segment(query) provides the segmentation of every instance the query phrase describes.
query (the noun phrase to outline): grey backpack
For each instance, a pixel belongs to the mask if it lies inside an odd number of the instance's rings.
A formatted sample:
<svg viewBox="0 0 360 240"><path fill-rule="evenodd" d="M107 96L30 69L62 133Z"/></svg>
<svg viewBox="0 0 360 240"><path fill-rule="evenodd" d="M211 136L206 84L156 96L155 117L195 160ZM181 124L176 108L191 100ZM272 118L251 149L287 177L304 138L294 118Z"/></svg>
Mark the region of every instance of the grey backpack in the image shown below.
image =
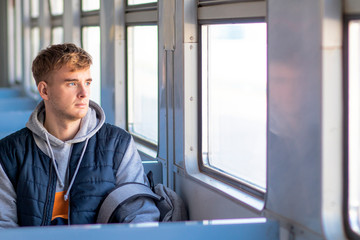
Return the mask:
<svg viewBox="0 0 360 240"><path fill-rule="evenodd" d="M115 189L106 197L101 206L98 214L97 223L108 223L114 211L120 206L127 202L139 197L148 197L153 199L156 205L160 212L160 220L158 220L162 222L177 221L183 221L188 220L188 215L184 203L180 197L171 189L161 184L154 185L152 177L152 173L150 170L148 177L150 183L150 187L144 184L133 182L123 184L119 186Z"/></svg>

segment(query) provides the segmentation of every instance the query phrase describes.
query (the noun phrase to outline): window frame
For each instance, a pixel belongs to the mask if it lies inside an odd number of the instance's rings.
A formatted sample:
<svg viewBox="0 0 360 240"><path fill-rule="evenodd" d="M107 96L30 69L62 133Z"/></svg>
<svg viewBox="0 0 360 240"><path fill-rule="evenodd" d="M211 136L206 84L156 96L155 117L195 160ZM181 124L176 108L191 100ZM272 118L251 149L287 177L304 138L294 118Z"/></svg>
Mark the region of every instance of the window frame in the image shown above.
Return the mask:
<svg viewBox="0 0 360 240"><path fill-rule="evenodd" d="M228 2L224 4L220 4L204 6L199 1L190 1L184 3L183 10L184 24L183 28L184 32L181 41L183 45L183 84L184 88L183 127L184 136L183 143L184 175L229 199L231 199L250 208L251 210L260 214L264 210L265 204L265 199L254 195L235 186L207 174L200 170L199 163L200 139L199 122L201 122L200 117L199 99L201 99L199 92L199 77L200 51L199 28L198 24L209 20L212 22L239 19L252 19L256 18L267 19L267 6L266 1ZM216 1L217 2L225 3L221 1Z"/></svg>
<svg viewBox="0 0 360 240"><path fill-rule="evenodd" d="M202 142L203 130L202 123L203 119L202 114L203 109L202 108L203 103L202 84L203 84L202 79L202 38L201 29L203 25L209 25L237 23L266 23L266 17L255 17L253 18L242 18L227 20L229 19L203 20L198 20L198 34L199 38L198 59L199 65L198 80L198 94L199 98L198 105L198 149L199 147L198 156L198 163L200 171L207 175L211 177L219 180L247 193L260 199L265 199L266 188L265 190L250 183L245 180L238 178L218 169L207 164L202 155L203 151L203 146ZM266 89L268 85L266 80ZM266 99L268 98L266 95ZM267 134L266 132L263 134ZM266 127L267 129L267 122ZM268 112L268 106L267 109Z"/></svg>
<svg viewBox="0 0 360 240"><path fill-rule="evenodd" d="M198 1L199 6L209 6L220 5L232 3L246 2L257 1L257 0L199 0ZM262 0L258 0L259 1L261 1Z"/></svg>
<svg viewBox="0 0 360 240"><path fill-rule="evenodd" d="M158 0L157 2L147 3L140 4L128 5L128 1L126 0L125 0L126 8L126 12L139 11L144 11L157 10L158 8Z"/></svg>
<svg viewBox="0 0 360 240"><path fill-rule="evenodd" d="M157 18L153 18L158 14L158 2L154 3L150 3L135 5L128 5L126 0L125 1L125 17L124 28L125 50L124 48L125 56L125 104L125 124L124 128L132 135L134 140L137 144L138 150L149 156L150 159L157 158L159 145L159 133L160 129L159 118L159 96L160 92L158 90L158 101L157 105L158 109L158 123L157 121L158 129L158 140L157 144L155 144L130 131L129 128L129 100L128 98L129 94L128 71L128 27L137 26L157 26L158 30L158 49L159 47L159 23ZM158 75L157 87L159 90L159 67L157 67ZM159 50L158 52L158 62L159 60Z"/></svg>

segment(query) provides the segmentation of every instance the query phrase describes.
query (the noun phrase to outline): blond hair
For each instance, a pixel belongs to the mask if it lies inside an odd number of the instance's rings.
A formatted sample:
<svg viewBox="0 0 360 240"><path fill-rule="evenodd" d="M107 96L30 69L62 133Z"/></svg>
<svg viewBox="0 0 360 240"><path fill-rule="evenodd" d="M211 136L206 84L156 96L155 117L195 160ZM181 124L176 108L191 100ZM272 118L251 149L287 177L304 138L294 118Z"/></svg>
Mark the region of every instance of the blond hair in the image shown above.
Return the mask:
<svg viewBox="0 0 360 240"><path fill-rule="evenodd" d="M41 81L45 81L54 70L58 70L64 66L70 67L72 71L88 69L92 63L92 59L90 55L86 51L72 43L66 43L62 44L52 45L45 49L41 50L37 56L34 60L32 64L32 72L37 86Z"/></svg>

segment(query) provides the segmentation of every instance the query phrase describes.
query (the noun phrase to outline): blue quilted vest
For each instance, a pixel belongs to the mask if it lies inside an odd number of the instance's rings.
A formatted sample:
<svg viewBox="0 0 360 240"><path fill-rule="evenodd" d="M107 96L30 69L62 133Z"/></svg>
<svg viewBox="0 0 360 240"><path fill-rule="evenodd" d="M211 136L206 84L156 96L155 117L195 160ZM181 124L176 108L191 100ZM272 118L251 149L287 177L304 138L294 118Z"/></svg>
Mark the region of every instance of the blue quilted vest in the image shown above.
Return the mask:
<svg viewBox="0 0 360 240"><path fill-rule="evenodd" d="M21 226L39 226L50 225L53 209L57 177L50 158L38 148L29 129L25 128L5 138L0 141L0 163L13 185L17 196L17 204L18 224ZM100 205L105 197L116 185L116 180L115 176L130 141L130 134L119 128L105 123L96 134L90 138L86 150L73 186L70 191L69 204L69 220L71 224L84 224L95 223ZM69 174L71 179L75 171L77 163L79 159L84 146L85 142L74 144L69 164Z"/></svg>

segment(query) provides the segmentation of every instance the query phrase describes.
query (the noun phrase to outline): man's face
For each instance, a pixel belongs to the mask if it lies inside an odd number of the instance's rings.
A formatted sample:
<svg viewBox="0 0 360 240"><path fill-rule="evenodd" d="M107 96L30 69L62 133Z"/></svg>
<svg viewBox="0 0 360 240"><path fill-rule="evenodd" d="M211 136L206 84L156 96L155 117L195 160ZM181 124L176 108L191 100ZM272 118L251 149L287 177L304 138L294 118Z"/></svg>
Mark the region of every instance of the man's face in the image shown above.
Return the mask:
<svg viewBox="0 0 360 240"><path fill-rule="evenodd" d="M47 95L43 99L45 100L46 108L46 114L52 114L64 121L76 121L84 117L88 111L90 91L91 79L90 69L71 71L71 68L65 66L60 69L51 74L51 75L46 84Z"/></svg>

